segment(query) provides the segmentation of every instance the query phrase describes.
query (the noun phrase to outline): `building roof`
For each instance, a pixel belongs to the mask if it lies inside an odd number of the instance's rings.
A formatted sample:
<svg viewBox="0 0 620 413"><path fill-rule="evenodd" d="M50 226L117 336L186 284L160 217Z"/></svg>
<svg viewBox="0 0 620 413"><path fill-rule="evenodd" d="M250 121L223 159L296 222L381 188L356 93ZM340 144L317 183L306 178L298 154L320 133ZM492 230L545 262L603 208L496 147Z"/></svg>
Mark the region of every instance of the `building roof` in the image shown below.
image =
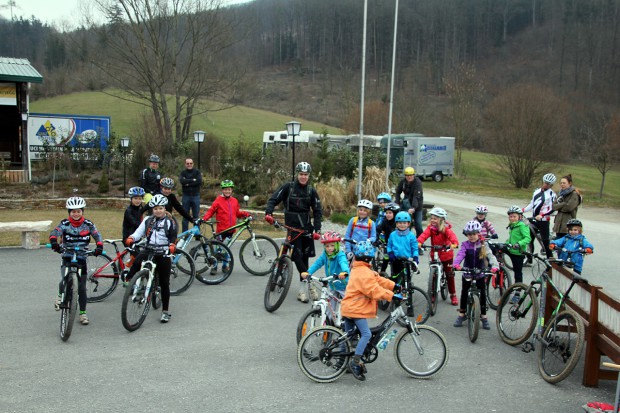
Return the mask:
<svg viewBox="0 0 620 413"><path fill-rule="evenodd" d="M43 79L42 75L33 67L27 59L4 57L0 57L0 81L11 82L21 82L42 83Z"/></svg>

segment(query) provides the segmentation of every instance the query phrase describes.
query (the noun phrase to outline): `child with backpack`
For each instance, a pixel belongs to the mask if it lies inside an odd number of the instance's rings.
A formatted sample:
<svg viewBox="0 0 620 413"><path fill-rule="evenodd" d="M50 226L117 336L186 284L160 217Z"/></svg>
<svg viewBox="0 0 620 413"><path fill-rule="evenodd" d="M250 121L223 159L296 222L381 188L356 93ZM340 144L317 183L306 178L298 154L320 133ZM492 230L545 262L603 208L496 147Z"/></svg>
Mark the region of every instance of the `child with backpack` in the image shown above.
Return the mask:
<svg viewBox="0 0 620 413"><path fill-rule="evenodd" d="M371 220L370 215L372 208L372 202L366 199L361 199L357 205L357 215L350 219L345 234L345 239L351 239L358 242L369 240L374 243L376 239L376 224ZM353 245L351 242L345 241L345 252L349 261L351 261L353 257Z"/></svg>
<svg viewBox="0 0 620 413"><path fill-rule="evenodd" d="M340 291L342 297L346 288L349 269L349 265L344 252L340 250L340 243L342 240L339 233L329 231L321 236L320 241L324 246L324 251L306 272L301 273L302 279L306 280L308 276L312 275L321 268L324 267L326 276L337 274L338 278L330 283L331 290ZM318 292L314 287L310 287L310 296L312 300L318 300L319 296Z"/></svg>
<svg viewBox="0 0 620 413"><path fill-rule="evenodd" d="M557 250L559 253L559 258L565 261L570 260L574 265L574 270L577 274L581 274L584 260L583 254L574 252L578 251L582 251L586 254L592 254L594 247L586 238L582 233L583 225L578 219L572 219L567 222L568 234L562 238L554 240L550 245L551 250Z"/></svg>

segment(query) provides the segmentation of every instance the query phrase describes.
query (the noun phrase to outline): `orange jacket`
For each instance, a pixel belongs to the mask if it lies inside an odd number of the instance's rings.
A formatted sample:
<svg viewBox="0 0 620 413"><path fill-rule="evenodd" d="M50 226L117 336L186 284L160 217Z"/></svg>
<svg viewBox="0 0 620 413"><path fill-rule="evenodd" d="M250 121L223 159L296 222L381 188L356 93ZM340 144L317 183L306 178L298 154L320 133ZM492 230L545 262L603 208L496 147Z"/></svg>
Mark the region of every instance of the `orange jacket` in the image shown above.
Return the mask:
<svg viewBox="0 0 620 413"><path fill-rule="evenodd" d="M354 261L350 273L344 299L341 304L341 314L343 317L356 318L372 318L376 317L378 300L386 300L391 301L393 294L394 282L380 276L377 272L373 271L370 264L362 261Z"/></svg>

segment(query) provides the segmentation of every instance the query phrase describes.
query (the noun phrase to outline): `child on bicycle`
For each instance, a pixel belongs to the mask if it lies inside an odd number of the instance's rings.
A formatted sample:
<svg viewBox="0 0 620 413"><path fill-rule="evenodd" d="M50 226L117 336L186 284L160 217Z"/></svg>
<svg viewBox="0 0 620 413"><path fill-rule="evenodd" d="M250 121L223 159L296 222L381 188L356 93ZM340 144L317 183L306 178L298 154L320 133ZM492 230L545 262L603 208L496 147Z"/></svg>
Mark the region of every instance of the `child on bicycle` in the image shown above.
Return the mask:
<svg viewBox="0 0 620 413"><path fill-rule="evenodd" d="M507 253L511 260L515 279L515 283L521 283L523 280L523 269L524 257L521 251L525 251L531 240L530 230L529 225L522 221L523 211L518 205L513 205L507 211L509 222L508 228L509 236L506 242L510 246ZM519 295L515 294L510 302L516 303L519 299Z"/></svg>
<svg viewBox="0 0 620 413"><path fill-rule="evenodd" d="M207 210L202 218L205 222L215 215L217 223L216 232L221 234L216 238L225 244L233 235L236 231L234 229L226 232L222 232L235 225L237 218L246 218L250 216L250 212L241 211L238 200L232 196L235 183L231 180L223 180L220 185L222 192L214 201L209 209ZM228 270L227 261L222 264L222 272L226 273ZM212 276L217 272L217 267L211 269Z"/></svg>
<svg viewBox="0 0 620 413"><path fill-rule="evenodd" d="M391 233L388 240L387 249L389 259L392 265L392 275L398 274L404 270L404 265L401 259L413 258L417 265L419 261L418 254L418 248L417 239L410 229L411 221L411 217L408 212L402 211L396 215L394 220L396 224L396 230Z"/></svg>
<svg viewBox="0 0 620 413"><path fill-rule="evenodd" d="M382 277L376 272L372 270L370 262L375 257L375 248L370 240L365 240L354 245L353 250L355 259L353 262L344 298L341 304L341 312L347 333L351 332L357 327L360 333L360 338L355 349L354 356L349 365L352 374L358 380L365 380L366 369L361 359L365 349L371 337L371 333L367 319L376 317L377 309L377 301L382 300L392 301L396 284L392 281ZM397 297L402 299L401 295Z"/></svg>
<svg viewBox="0 0 620 413"><path fill-rule="evenodd" d="M567 235L559 239L554 240L550 245L551 250L555 249L559 251L559 258L565 261L570 260L574 265L574 270L577 274L581 274L583 266L583 254L574 252L578 251L582 251L586 254L592 254L594 247L586 238L582 233L582 223L577 219L570 219L567 223L568 233Z"/></svg>
<svg viewBox="0 0 620 413"><path fill-rule="evenodd" d="M145 194L144 188L138 187L133 187L129 189L128 194L130 197L130 204L125 210L122 228L122 238L123 240L127 239L130 235L136 231L142 221L143 209L142 201ZM129 261L125 264L127 268L130 268L136 256L131 253ZM123 274L122 282L128 282L125 278L126 274Z"/></svg>
<svg viewBox="0 0 620 413"><path fill-rule="evenodd" d="M379 242L386 246L388 241L391 234L396 228L396 221L394 220L396 215L400 210L400 206L394 202L389 202L385 207L385 217L381 224L378 224L376 233L378 238L377 242ZM383 258L383 262L381 264L381 271L383 272L386 270L389 263L389 255L386 253Z"/></svg>
<svg viewBox="0 0 620 413"><path fill-rule="evenodd" d="M81 251L88 246L92 237L96 243L96 247L93 255L97 256L103 254L103 240L95 225L92 221L85 219L83 214L86 204L85 200L80 197L69 197L66 202L66 208L68 211L68 218L63 220L51 231L49 239L52 250L62 254L61 277L61 281L64 276L65 269L72 258L73 253L68 251L63 253L61 247L79 247ZM87 271L86 257L78 254L77 258L81 273L78 282L78 296L80 319L81 325L89 325L89 319L86 312L87 297L86 278ZM59 286L59 292L54 304L56 312L60 310L60 300L62 285L62 280Z"/></svg>
<svg viewBox="0 0 620 413"><path fill-rule="evenodd" d="M168 202L165 207L166 213L168 216L174 220L175 225L177 225L177 221L172 214L174 208L183 218L191 222L197 221L184 209L182 205L179 201L176 196L172 191L175 185L174 179L167 177L163 177L160 182L160 189L161 193L167 198Z"/></svg>
<svg viewBox="0 0 620 413"><path fill-rule="evenodd" d="M377 227L382 223L385 218L385 208L388 203L392 202L392 198L391 197L388 193L384 192L382 192L377 196L377 200L379 205L379 210L377 216L376 223Z"/></svg>
<svg viewBox="0 0 620 413"><path fill-rule="evenodd" d="M447 213L443 208L435 207L430 211L430 223L427 227L417 239L418 243L421 245L430 237L432 246L450 246L452 250L444 251L439 251L438 255L447 278L448 289L451 297L451 303L454 307L458 305L458 300L456 296L456 292L453 268L453 253L452 249L458 248L458 239L451 228L451 224L446 221L447 217Z"/></svg>
<svg viewBox="0 0 620 413"><path fill-rule="evenodd" d="M357 205L357 215L350 219L345 234L345 239L351 239L357 242L368 240L375 243L376 237L376 225L369 216L372 209L372 202L366 199L361 199ZM351 261L353 257L353 245L351 242L345 241L345 250L348 260Z"/></svg>
<svg viewBox="0 0 620 413"><path fill-rule="evenodd" d="M486 219L488 212L488 208L484 205L478 205L475 210L476 216L472 219L480 223L481 227L480 233L480 237L484 239L497 239L498 235L492 223Z"/></svg>
<svg viewBox="0 0 620 413"><path fill-rule="evenodd" d="M342 297L346 288L349 266L345 253L340 250L340 246L341 238L339 233L329 231L321 236L320 241L324 246L324 251L306 272L301 273L302 279L307 279L308 276L312 275L322 267L325 267L325 274L328 276L336 274L338 278L330 283L331 289L340 292ZM319 296L318 291L312 286L310 289L310 295L312 300L318 300Z"/></svg>
<svg viewBox="0 0 620 413"><path fill-rule="evenodd" d="M130 235L125 241L125 245L130 246L144 237L146 240L146 246L164 248L168 248L169 254L174 254L176 248L177 228L176 224L173 219L167 216L165 207L168 203L168 199L165 195L157 194L150 199L148 206L153 210L153 215L142 221L140 225L135 232ZM170 321L171 315L169 311L170 289L170 277L172 262L170 257L163 255L157 255L152 259L156 265L156 272L159 278L159 284L161 289L162 311L161 322L166 323ZM129 272L128 277L130 279L141 269L141 265L144 260L148 256L148 252L145 251L138 254Z"/></svg>
<svg viewBox="0 0 620 413"><path fill-rule="evenodd" d="M472 220L467 223L464 228L463 233L468 239L462 242L459 250L454 260L454 269L459 270L463 268L486 270L491 266L491 272L496 273L499 269L499 265L497 260L481 235L482 230L482 226L478 220ZM474 275L476 285L480 293L480 300L482 328L486 330L490 330L490 324L486 315L487 305L485 282L484 274ZM461 327L466 319L465 315L467 304L468 294L472 281L467 279L464 274L462 280L462 284L459 313L453 327Z"/></svg>

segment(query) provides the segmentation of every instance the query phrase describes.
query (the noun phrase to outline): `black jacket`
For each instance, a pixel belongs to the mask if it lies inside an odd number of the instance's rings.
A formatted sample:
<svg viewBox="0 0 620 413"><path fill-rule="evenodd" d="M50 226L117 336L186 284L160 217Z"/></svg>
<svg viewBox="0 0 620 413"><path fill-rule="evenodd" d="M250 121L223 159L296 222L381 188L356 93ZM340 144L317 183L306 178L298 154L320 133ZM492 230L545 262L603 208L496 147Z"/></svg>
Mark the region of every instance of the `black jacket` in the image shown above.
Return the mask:
<svg viewBox="0 0 620 413"><path fill-rule="evenodd" d="M144 189L146 193L150 193L154 195L160 193L160 181L162 177L160 171L147 168L141 172L139 182L140 180L140 186Z"/></svg>
<svg viewBox="0 0 620 413"><path fill-rule="evenodd" d="M140 224L142 220L143 208L140 206L129 205L125 211L124 216L123 224L122 226L123 240L136 231Z"/></svg>
<svg viewBox="0 0 620 413"><path fill-rule="evenodd" d="M296 180L293 182L288 182L282 185L272 196L268 201L265 215L271 215L278 204L282 203L284 207L285 221L286 225L296 228L302 228L308 231L321 231L322 209L319 196L314 187L307 185L303 186ZM312 221L310 214L312 209Z"/></svg>
<svg viewBox="0 0 620 413"><path fill-rule="evenodd" d="M183 170L179 176L179 180L182 186L183 195L200 195L200 190L202 182L202 177L201 173L198 169L194 168L190 170L188 169Z"/></svg>
<svg viewBox="0 0 620 413"><path fill-rule="evenodd" d="M423 207L423 194L422 181L416 176L411 183L408 183L405 178L400 181L396 189L395 197L397 201L400 201L401 209L406 210L412 208L416 210L421 210ZM400 198L401 193L404 193L404 199Z"/></svg>

